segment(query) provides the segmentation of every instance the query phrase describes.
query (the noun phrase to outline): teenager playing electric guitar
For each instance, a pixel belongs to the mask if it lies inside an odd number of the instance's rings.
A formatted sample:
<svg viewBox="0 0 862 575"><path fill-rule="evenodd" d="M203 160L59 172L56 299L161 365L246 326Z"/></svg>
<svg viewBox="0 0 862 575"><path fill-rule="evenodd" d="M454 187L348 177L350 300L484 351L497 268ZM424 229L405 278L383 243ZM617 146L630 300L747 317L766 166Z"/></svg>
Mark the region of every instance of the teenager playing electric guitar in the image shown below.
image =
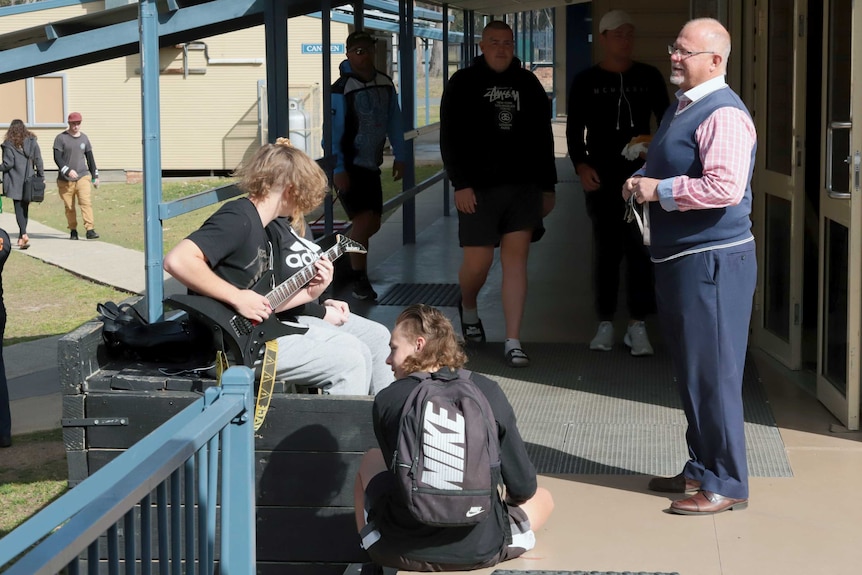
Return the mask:
<svg viewBox="0 0 862 575"><path fill-rule="evenodd" d="M263 145L236 173L240 180L237 185L248 195L225 204L198 229L172 249L164 259L164 269L196 294L210 297L229 306L242 316L255 323L263 322L273 313L317 300L332 280L332 262L322 257L314 263L316 274L304 287L274 310L266 296L249 289L272 268L272 252L264 227L278 217L301 218L324 201L327 185L326 175L311 158L291 145L288 139L279 139L276 144ZM352 337L338 332L329 335L322 341L310 338L311 331L297 325L297 332L277 338L276 378L290 381L296 385L321 388L324 393L346 395L367 395L370 390L365 357L358 351L351 350L341 339Z"/></svg>

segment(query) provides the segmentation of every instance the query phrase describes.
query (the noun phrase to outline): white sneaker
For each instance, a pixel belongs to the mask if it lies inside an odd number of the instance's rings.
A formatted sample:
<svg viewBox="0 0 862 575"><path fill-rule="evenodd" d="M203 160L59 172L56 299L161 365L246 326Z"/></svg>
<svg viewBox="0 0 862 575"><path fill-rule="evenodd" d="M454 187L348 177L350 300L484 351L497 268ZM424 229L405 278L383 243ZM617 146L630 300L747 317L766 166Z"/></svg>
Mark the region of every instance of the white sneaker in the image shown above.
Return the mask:
<svg viewBox="0 0 862 575"><path fill-rule="evenodd" d="M632 356L646 356L653 355L654 351L649 340L643 320L629 326L624 337L624 344L630 348Z"/></svg>
<svg viewBox="0 0 862 575"><path fill-rule="evenodd" d="M590 343L590 350L607 351L612 351L614 340L614 333L613 324L608 321L602 321L599 325L596 334Z"/></svg>

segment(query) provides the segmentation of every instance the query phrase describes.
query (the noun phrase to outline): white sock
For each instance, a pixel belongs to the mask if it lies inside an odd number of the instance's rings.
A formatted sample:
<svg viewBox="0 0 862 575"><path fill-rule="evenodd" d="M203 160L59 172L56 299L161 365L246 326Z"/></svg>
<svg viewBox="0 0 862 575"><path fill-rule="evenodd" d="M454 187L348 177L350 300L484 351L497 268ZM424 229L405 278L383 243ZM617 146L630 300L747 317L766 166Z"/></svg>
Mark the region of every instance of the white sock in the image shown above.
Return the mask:
<svg viewBox="0 0 862 575"><path fill-rule="evenodd" d="M506 338L504 346L504 353L508 353L511 349L521 349L521 344L519 339L513 338Z"/></svg>
<svg viewBox="0 0 862 575"><path fill-rule="evenodd" d="M462 306L462 319L463 323L468 324L475 324L479 323L478 309L470 309Z"/></svg>

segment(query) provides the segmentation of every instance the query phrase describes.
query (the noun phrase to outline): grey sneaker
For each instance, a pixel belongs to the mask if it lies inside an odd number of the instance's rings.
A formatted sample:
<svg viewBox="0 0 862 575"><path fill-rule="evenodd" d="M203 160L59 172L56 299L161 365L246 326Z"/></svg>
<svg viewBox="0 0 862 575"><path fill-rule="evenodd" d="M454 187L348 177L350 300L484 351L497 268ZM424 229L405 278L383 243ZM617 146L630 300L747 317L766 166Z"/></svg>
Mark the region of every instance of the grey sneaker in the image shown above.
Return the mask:
<svg viewBox="0 0 862 575"><path fill-rule="evenodd" d="M612 351L614 340L614 333L613 324L608 321L602 321L599 325L596 334L590 343L590 349L600 351Z"/></svg>
<svg viewBox="0 0 862 575"><path fill-rule="evenodd" d="M630 348L632 356L649 356L654 354L654 351L649 340L644 321L639 321L633 325L629 326L624 337L624 344Z"/></svg>

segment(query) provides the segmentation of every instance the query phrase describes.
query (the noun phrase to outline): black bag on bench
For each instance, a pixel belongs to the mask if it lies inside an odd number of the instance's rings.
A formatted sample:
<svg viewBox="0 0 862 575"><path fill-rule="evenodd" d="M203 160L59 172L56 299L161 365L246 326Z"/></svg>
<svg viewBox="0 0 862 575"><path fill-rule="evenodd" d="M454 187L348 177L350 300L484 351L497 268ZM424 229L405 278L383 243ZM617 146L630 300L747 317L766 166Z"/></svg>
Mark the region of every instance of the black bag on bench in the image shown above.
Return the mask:
<svg viewBox="0 0 862 575"><path fill-rule="evenodd" d="M127 303L119 304L113 302L97 303L97 310L103 323L102 337L109 352L113 355L150 362L184 363L197 358L212 361L214 351L211 337L207 330L192 320L184 313L176 319L149 323L134 306Z"/></svg>

